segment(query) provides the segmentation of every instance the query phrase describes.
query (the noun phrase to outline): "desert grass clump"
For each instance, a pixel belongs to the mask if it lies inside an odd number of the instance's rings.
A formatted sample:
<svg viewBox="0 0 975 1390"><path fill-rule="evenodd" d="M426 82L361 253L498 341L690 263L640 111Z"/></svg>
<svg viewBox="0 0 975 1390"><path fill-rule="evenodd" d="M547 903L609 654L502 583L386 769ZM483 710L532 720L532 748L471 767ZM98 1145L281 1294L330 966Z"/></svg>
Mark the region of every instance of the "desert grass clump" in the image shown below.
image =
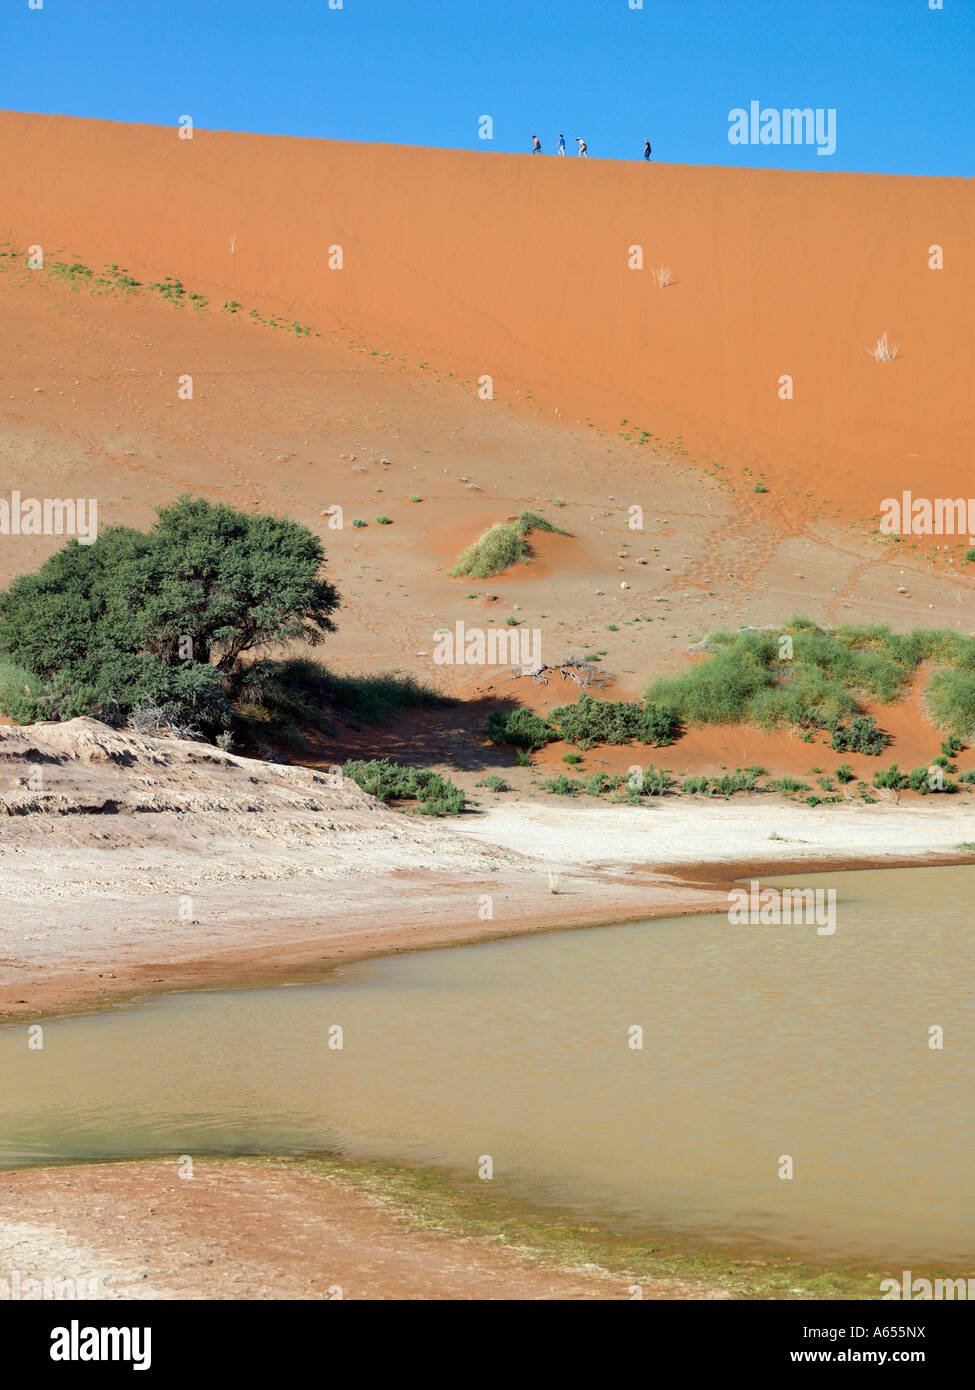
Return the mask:
<svg viewBox="0 0 975 1390"><path fill-rule="evenodd" d="M672 269L666 266L663 266L652 269L651 273L655 286L659 289L670 287L674 283Z"/></svg>
<svg viewBox="0 0 975 1390"><path fill-rule="evenodd" d="M715 632L707 638L707 655L677 675L655 679L644 688L644 699L687 725L751 723L765 729L795 726L809 742L815 729L830 733L834 750L877 754L891 741L863 709L865 702L888 704L900 698L920 665L929 660L942 666L932 679L928 697L934 719L944 731L963 737L975 724L975 641L945 630L920 629L901 635L882 625L849 625L823 630L804 615L795 615L778 630L748 629ZM967 680L950 680L949 674L960 670L972 672L971 692Z"/></svg>
<svg viewBox="0 0 975 1390"><path fill-rule="evenodd" d="M956 741L966 739L975 732L975 638L962 638L957 641L954 662L950 665L944 665L933 674L925 694L928 711L937 726Z"/></svg>
<svg viewBox="0 0 975 1390"><path fill-rule="evenodd" d="M689 795L706 795L710 793L710 780L705 776L692 776L683 780L680 785L680 790L682 794Z"/></svg>
<svg viewBox="0 0 975 1390"><path fill-rule="evenodd" d="M500 573L517 564L525 564L531 559L532 551L527 538L534 531L568 535L565 531L535 512L523 511L514 522L496 523L481 535L478 540L464 550L449 573L452 577L463 576L487 578Z"/></svg>
<svg viewBox="0 0 975 1390"><path fill-rule="evenodd" d="M757 789L757 774L751 769L736 769L735 773L726 773L712 781L711 794L724 797L728 797L738 792L748 792Z"/></svg>
<svg viewBox="0 0 975 1390"><path fill-rule="evenodd" d="M490 775L474 784L478 788L486 788L491 791L497 793L501 793L510 790L508 785L503 778L495 774Z"/></svg>
<svg viewBox="0 0 975 1390"><path fill-rule="evenodd" d="M784 775L780 779L768 782L768 789L783 794L791 794L802 791L809 792L811 788L805 783L788 775Z"/></svg>
<svg viewBox="0 0 975 1390"><path fill-rule="evenodd" d="M889 363L895 360L899 352L898 346L890 341L888 333L884 331L874 347L866 349L876 362Z"/></svg>

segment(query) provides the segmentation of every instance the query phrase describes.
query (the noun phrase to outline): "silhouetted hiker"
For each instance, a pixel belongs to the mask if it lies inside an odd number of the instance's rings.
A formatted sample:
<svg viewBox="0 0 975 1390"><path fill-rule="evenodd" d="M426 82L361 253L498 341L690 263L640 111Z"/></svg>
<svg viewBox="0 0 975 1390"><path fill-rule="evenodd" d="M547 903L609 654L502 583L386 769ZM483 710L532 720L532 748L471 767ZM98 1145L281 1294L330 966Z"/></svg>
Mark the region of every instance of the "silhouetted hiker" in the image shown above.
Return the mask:
<svg viewBox="0 0 975 1390"><path fill-rule="evenodd" d="M588 157L587 145L581 138L577 137L578 151L578 155L581 157Z"/></svg>
<svg viewBox="0 0 975 1390"><path fill-rule="evenodd" d="M539 139L537 135L533 135L532 139L533 141L532 154L540 154L542 151Z"/></svg>
<svg viewBox="0 0 975 1390"><path fill-rule="evenodd" d="M646 138L644 148L644 160L650 160L652 152L649 139Z"/></svg>
<svg viewBox="0 0 975 1390"><path fill-rule="evenodd" d="M559 133L557 154L561 156L565 156L566 150L564 134Z"/></svg>

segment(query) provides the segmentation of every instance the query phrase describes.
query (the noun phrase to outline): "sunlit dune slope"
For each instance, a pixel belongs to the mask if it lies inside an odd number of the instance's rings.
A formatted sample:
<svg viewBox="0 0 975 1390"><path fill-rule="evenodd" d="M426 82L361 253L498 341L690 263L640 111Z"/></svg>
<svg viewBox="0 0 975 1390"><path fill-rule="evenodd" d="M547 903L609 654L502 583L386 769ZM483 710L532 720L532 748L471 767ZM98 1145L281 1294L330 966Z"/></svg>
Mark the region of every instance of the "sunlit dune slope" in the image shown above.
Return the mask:
<svg viewBox="0 0 975 1390"><path fill-rule="evenodd" d="M905 488L926 496L968 495L975 352L975 190L968 180L722 169L504 155L200 131L187 141L171 129L18 113L0 114L2 227L18 244L62 248L98 266L115 261L142 275L177 275L215 294L288 306L323 328L349 327L372 345L455 370L470 381L490 375L497 400L530 400L551 418L585 419L681 441L694 459L720 461L729 474L764 473L781 515L799 519L824 499L859 520L876 514L882 499ZM866 351L886 329L901 351L895 362L879 365ZM674 284L658 290L650 271L669 266ZM779 379L792 376L795 399L780 400ZM943 270L928 268L932 246L943 247ZM636 246L642 248L644 270L628 268Z"/></svg>

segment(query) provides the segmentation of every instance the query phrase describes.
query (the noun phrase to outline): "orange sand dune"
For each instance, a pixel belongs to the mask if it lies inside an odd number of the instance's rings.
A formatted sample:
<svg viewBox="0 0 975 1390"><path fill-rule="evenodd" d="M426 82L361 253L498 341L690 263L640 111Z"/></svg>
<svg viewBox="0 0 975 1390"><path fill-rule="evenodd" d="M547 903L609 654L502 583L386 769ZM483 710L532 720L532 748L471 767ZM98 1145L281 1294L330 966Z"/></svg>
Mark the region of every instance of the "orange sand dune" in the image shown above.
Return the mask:
<svg viewBox="0 0 975 1390"><path fill-rule="evenodd" d="M201 131L183 141L174 129L5 112L0 115L0 167L4 228L18 244L76 253L95 267L115 260L138 274L171 274L212 293L290 308L320 328L351 328L368 344L449 367L471 382L490 374L497 400L520 400L571 423L588 416L615 429L622 419L667 441L678 435L696 460L717 459L749 495L754 481L742 468L766 473L771 496L751 499L752 507L773 506L778 526L792 526L825 503L845 518L873 518L883 498L907 488L923 496L968 495L975 356L975 189L967 180L744 170L564 160ZM885 329L902 349L896 363L880 366L865 351ZM666 265L674 272L670 288L655 289L650 268ZM643 247L644 270L628 269L629 247ZM793 376L795 400L779 400L778 381ZM929 247L943 246L944 269L929 269ZM342 247L343 269L329 269L330 247Z"/></svg>

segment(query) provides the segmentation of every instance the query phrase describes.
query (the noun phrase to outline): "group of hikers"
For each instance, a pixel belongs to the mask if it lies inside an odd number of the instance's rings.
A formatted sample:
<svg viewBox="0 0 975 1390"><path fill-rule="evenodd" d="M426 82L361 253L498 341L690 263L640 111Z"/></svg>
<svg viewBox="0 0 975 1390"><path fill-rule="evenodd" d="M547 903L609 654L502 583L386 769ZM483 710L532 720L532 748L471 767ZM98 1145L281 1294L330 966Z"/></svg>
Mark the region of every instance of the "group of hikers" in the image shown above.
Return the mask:
<svg viewBox="0 0 975 1390"><path fill-rule="evenodd" d="M556 155L565 156L566 152L566 146L564 134L559 133ZM581 138L577 136L578 153L579 157L588 157L587 143ZM532 154L542 154L542 148L538 135L532 135ZM650 141L647 137L644 143L643 160L650 160L652 152Z"/></svg>

